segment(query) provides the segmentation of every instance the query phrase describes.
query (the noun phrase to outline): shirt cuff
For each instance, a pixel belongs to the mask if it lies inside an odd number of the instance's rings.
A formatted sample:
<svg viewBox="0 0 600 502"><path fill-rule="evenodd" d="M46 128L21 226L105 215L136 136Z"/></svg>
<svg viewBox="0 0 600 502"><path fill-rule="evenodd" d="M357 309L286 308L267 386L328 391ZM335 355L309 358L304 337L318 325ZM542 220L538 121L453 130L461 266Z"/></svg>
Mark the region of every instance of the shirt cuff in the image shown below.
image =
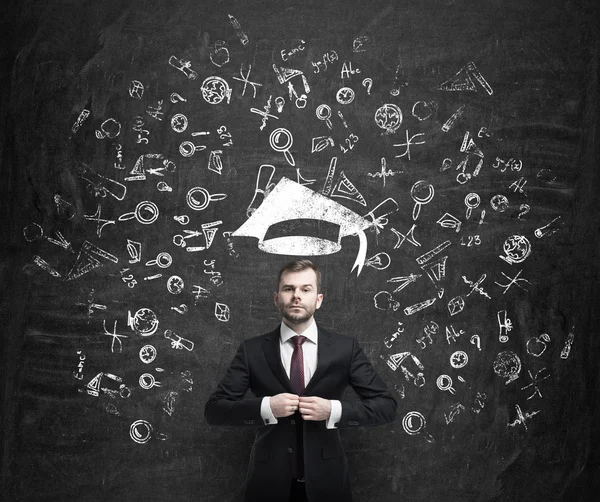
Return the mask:
<svg viewBox="0 0 600 502"><path fill-rule="evenodd" d="M338 426L341 419L342 413L342 406L340 400L330 400L331 404L331 411L329 419L326 422L326 429L336 429Z"/></svg>
<svg viewBox="0 0 600 502"><path fill-rule="evenodd" d="M262 398L261 407L261 416L265 425L273 425L278 423L277 419L273 414L270 405L270 396L266 396Z"/></svg>

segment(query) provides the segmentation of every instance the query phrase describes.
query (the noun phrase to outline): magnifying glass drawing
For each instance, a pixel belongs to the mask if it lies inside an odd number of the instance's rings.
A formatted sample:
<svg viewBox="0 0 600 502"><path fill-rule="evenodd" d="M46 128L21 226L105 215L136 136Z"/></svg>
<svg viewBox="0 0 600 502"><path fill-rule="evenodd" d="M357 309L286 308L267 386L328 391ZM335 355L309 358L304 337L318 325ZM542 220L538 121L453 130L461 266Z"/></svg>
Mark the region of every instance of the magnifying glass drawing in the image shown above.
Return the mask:
<svg viewBox="0 0 600 502"><path fill-rule="evenodd" d="M135 218L139 223L144 224L150 224L156 221L159 215L159 211L157 205L150 201L141 201L136 207L135 211L123 214L119 217L119 221L126 221Z"/></svg>
<svg viewBox="0 0 600 502"><path fill-rule="evenodd" d="M198 211L206 209L211 201L219 201L224 199L228 196L222 193L216 194L210 194L205 188L201 187L194 187L188 191L186 198L187 203L190 208L194 210ZM197 194L201 196L201 199L196 198Z"/></svg>
<svg viewBox="0 0 600 502"><path fill-rule="evenodd" d="M421 180L413 185L411 189L411 198L414 200L415 204L412 215L414 222L418 218L422 205L428 204L433 199L434 195L434 187L430 184L425 181ZM422 196L426 190L427 194L425 197Z"/></svg>
<svg viewBox="0 0 600 502"><path fill-rule="evenodd" d="M270 144L273 150L284 153L286 159L291 166L295 166L295 161L289 149L290 149L293 143L293 139L292 135L290 131L284 128L278 128L273 130L270 136Z"/></svg>
<svg viewBox="0 0 600 502"><path fill-rule="evenodd" d="M439 389L443 391L447 391L454 395L456 391L452 386L453 382L451 377L447 375L443 374L437 378L437 379L436 383Z"/></svg>
<svg viewBox="0 0 600 502"><path fill-rule="evenodd" d="M328 105L324 104L322 104L317 107L316 112L315 112L318 119L322 121L325 121L329 129L332 129L332 124L330 119L331 117L331 109Z"/></svg>
<svg viewBox="0 0 600 502"><path fill-rule="evenodd" d="M466 219L471 218L472 210L477 208L480 204L480 196L476 193L470 193L465 197L464 202L467 208L466 213Z"/></svg>

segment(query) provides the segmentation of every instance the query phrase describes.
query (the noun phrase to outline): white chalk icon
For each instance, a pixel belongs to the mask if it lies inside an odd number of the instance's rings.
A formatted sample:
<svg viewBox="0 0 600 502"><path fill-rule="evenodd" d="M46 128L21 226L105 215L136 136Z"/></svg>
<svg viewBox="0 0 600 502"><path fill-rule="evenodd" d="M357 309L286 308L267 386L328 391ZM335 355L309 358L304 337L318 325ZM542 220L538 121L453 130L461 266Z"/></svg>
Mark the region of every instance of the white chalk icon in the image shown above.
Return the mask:
<svg viewBox="0 0 600 502"><path fill-rule="evenodd" d="M389 337L385 340L384 339L384 344L387 348L391 348L391 345L396 338L405 331L405 329L402 322L398 322L398 327L396 331Z"/></svg>
<svg viewBox="0 0 600 502"><path fill-rule="evenodd" d="M270 191L275 185L271 183L271 181L275 171L275 167L271 165L261 165L258 172L257 177L254 196L246 211L248 218L256 211Z"/></svg>
<svg viewBox="0 0 600 502"><path fill-rule="evenodd" d="M338 203L310 189L284 177L279 182L247 221L231 235L237 237L258 237L258 248L267 253L305 256L326 255L338 252L341 248L341 239L346 236L357 235L360 243L359 250L352 271L357 267L359 275L366 259L367 241L364 230L372 224L368 220ZM291 224L296 225L293 230L288 229Z"/></svg>
<svg viewBox="0 0 600 502"><path fill-rule="evenodd" d="M446 267L447 255L442 256L434 260L435 257L450 245L450 241L448 240L442 243L435 248L417 257L416 261L427 275L436 288L439 299L443 297L445 290L443 285L446 275Z"/></svg>
<svg viewBox="0 0 600 502"><path fill-rule="evenodd" d="M526 420L536 415L541 412L539 410L532 412L527 412L523 413L518 403L515 407L517 413L517 417L514 421L507 424L508 427L515 427L518 425L523 425L526 430L528 430Z"/></svg>
<svg viewBox="0 0 600 502"><path fill-rule="evenodd" d="M370 38L367 36L363 35L354 39L353 44L353 52L357 53L362 52L366 52Z"/></svg>
<svg viewBox="0 0 600 502"><path fill-rule="evenodd" d="M39 267L47 272L54 277L59 278L63 276L47 262L38 255L34 255L33 258L33 263L34 263Z"/></svg>
<svg viewBox="0 0 600 502"><path fill-rule="evenodd" d="M494 372L499 376L507 379L505 383L508 384L517 379L518 378L522 367L520 359L514 351L509 350L498 353L494 361L493 366Z"/></svg>
<svg viewBox="0 0 600 502"><path fill-rule="evenodd" d="M319 152L324 150L329 147L331 147L335 145L334 141L331 137L327 136L321 136L312 138L311 153Z"/></svg>
<svg viewBox="0 0 600 502"><path fill-rule="evenodd" d="M411 114L421 122L430 118L434 111L437 110L437 103L433 101L428 103L424 101L418 101L413 104Z"/></svg>
<svg viewBox="0 0 600 502"><path fill-rule="evenodd" d="M56 239L44 235L43 227L37 223L33 223L23 228L23 233L24 237L28 242L32 242L36 240L44 239L53 244L63 248L71 252L74 252L71 243L66 240L60 231L55 231L55 235Z"/></svg>
<svg viewBox="0 0 600 502"><path fill-rule="evenodd" d="M522 263L531 253L531 245L528 239L521 235L512 235L506 239L503 245L503 251L506 256L500 255L499 257L509 264Z"/></svg>
<svg viewBox="0 0 600 502"><path fill-rule="evenodd" d="M455 343L459 337L465 333L464 330L459 329L458 333L452 324L450 325L445 327L446 335L446 339L449 346L451 341Z"/></svg>
<svg viewBox="0 0 600 502"><path fill-rule="evenodd" d="M144 420L136 420L131 424L130 429L130 436L133 441L139 444L145 444L149 441L153 431L153 427L148 421Z"/></svg>
<svg viewBox="0 0 600 502"><path fill-rule="evenodd" d="M439 326L435 321L430 321L423 329L423 335L415 340L417 343L421 344L421 348L424 349L427 347L427 341L431 345L433 344L433 340L432 336L437 334L439 330Z"/></svg>
<svg viewBox="0 0 600 502"><path fill-rule="evenodd" d="M502 310L497 312L497 318L499 326L499 341L502 343L506 343L509 339L508 334L512 329L513 327L511 319L508 318L506 310Z"/></svg>
<svg viewBox="0 0 600 502"><path fill-rule="evenodd" d="M162 383L156 380L152 374L148 373L143 373L139 378L139 384L141 388L148 390L154 387L162 387Z"/></svg>
<svg viewBox="0 0 600 502"><path fill-rule="evenodd" d="M456 403L452 405L451 404L450 410L448 414L444 413L444 416L446 424L447 425L453 422L458 414L465 410L465 406L460 403Z"/></svg>
<svg viewBox="0 0 600 502"><path fill-rule="evenodd" d="M233 26L240 41L244 46L248 44L249 43L249 39L245 32L243 31L239 22L233 15L229 14L228 15L228 16L232 25Z"/></svg>
<svg viewBox="0 0 600 502"><path fill-rule="evenodd" d="M366 214L363 217L371 220L370 227L378 233L382 229L390 222L387 216L399 210L399 204L392 198L387 198Z"/></svg>
<svg viewBox="0 0 600 502"><path fill-rule="evenodd" d="M504 195L499 194L494 196L493 196L490 201L491 208L495 210L495 211L502 212L506 211L509 205L509 201L508 200Z"/></svg>
<svg viewBox="0 0 600 502"><path fill-rule="evenodd" d="M343 171L340 174L337 182L334 186L331 192L330 196L335 197L342 198L356 202L366 207L367 204L363 196L354 185L347 177Z"/></svg>
<svg viewBox="0 0 600 502"><path fill-rule="evenodd" d="M170 123L172 130L178 133L182 133L187 129L188 125L188 120L186 116L180 113L178 113L172 116Z"/></svg>
<svg viewBox="0 0 600 502"><path fill-rule="evenodd" d="M175 104L178 102L187 102L187 99L184 98L179 94L175 92L174 92L170 94L170 99L171 103Z"/></svg>
<svg viewBox="0 0 600 502"><path fill-rule="evenodd" d="M381 159L381 168L379 172L371 173L367 173L368 176L375 178L377 177L382 178L384 188L386 184L387 176L393 176L397 174L403 173L405 171L392 171L391 169L387 169L387 164L386 160L383 156Z"/></svg>
<svg viewBox="0 0 600 502"><path fill-rule="evenodd" d="M337 164L337 157L332 157L330 163L327 174L321 193L326 196L329 196L333 187L333 182L336 170Z"/></svg>
<svg viewBox="0 0 600 502"><path fill-rule="evenodd" d="M408 160L411 160L411 151L410 149L411 145L421 145L425 143L425 140L421 140L419 139L425 135L424 133L418 133L413 135L409 137L408 127L405 132L406 136L406 143L395 144L392 146L397 147L405 147L404 153L395 156L395 158L401 158L407 156ZM415 140L416 137L419 141Z"/></svg>
<svg viewBox="0 0 600 502"><path fill-rule="evenodd" d="M224 199L228 196L225 194L210 194L205 188L201 187L194 187L187 192L186 199L187 204L190 208L196 211L200 211L206 209L211 201L219 201ZM202 194L202 199L201 201L195 198L196 194Z"/></svg>
<svg viewBox="0 0 600 502"><path fill-rule="evenodd" d="M277 77L280 84L284 84L293 78L297 76L304 76L303 71L291 68L282 67L275 64L273 64L272 67Z"/></svg>
<svg viewBox="0 0 600 502"><path fill-rule="evenodd" d="M540 238L551 235L555 233L560 229L558 228L550 228L550 225L556 221L557 220L561 218L561 216L555 217L552 221L545 225L536 229L534 232L535 237L539 239Z"/></svg>
<svg viewBox="0 0 600 502"><path fill-rule="evenodd" d="M167 280L167 291L172 294L175 295L179 294L183 291L184 287L184 281L180 276L174 275Z"/></svg>
<svg viewBox="0 0 600 502"><path fill-rule="evenodd" d="M144 93L144 88L143 83L137 80L132 80L130 83L128 90L129 94L132 98L139 99L141 99Z"/></svg>
<svg viewBox="0 0 600 502"><path fill-rule="evenodd" d="M560 355L561 359L565 360L569 357L574 339L574 325L571 331L568 335L563 348L561 351Z"/></svg>
<svg viewBox="0 0 600 502"><path fill-rule="evenodd" d="M147 344L142 347L139 352L139 357L141 361L145 364L150 364L155 360L157 356L157 352L156 348L152 345Z"/></svg>
<svg viewBox="0 0 600 502"><path fill-rule="evenodd" d="M470 339L470 343L477 346L478 350L481 351L481 340L479 336L480 335L472 335Z"/></svg>
<svg viewBox="0 0 600 502"><path fill-rule="evenodd" d="M340 104L345 105L349 104L353 102L355 98L355 92L349 87L342 87L337 91L336 95L336 99Z"/></svg>
<svg viewBox="0 0 600 502"><path fill-rule="evenodd" d="M156 186L159 191L164 192L172 192L173 190L166 182L162 181L159 181Z"/></svg>
<svg viewBox="0 0 600 502"><path fill-rule="evenodd" d="M438 219L436 223L440 225L443 228L447 228L454 229L457 233L461 230L462 222L452 215L446 212L443 216Z"/></svg>
<svg viewBox="0 0 600 502"><path fill-rule="evenodd" d="M191 341L181 337L176 333L169 329L164 331L164 338L171 340L171 348L179 350L185 349L188 351L192 351L194 348L194 343Z"/></svg>
<svg viewBox="0 0 600 502"><path fill-rule="evenodd" d="M479 207L481 201L480 196L476 193L470 193L464 198L464 203L467 208L466 211L466 220L470 219L473 209Z"/></svg>
<svg viewBox="0 0 600 502"><path fill-rule="evenodd" d="M119 135L121 131L121 123L112 118L109 118L100 125L100 129L95 131L96 138L101 139L110 138L108 139L113 139Z"/></svg>
<svg viewBox="0 0 600 502"><path fill-rule="evenodd" d="M495 284L503 288L504 288L503 295L509 290L512 285L515 285L525 291L529 291L518 283L521 281L525 282L529 284L531 282L524 278L519 278L523 270L520 270L515 277L511 278L503 272L500 273L506 278L510 281L506 284L502 284L495 281Z"/></svg>
<svg viewBox="0 0 600 502"><path fill-rule="evenodd" d="M409 285L415 282L422 274L411 274L407 276L401 276L390 278L387 282L401 283L393 292L395 293L399 292L405 288Z"/></svg>
<svg viewBox="0 0 600 502"><path fill-rule="evenodd" d="M131 220L135 218L137 221L143 225L149 225L157 220L160 213L157 206L152 202L144 200L135 207L135 211L129 213L125 213L119 216L119 221L126 221Z"/></svg>
<svg viewBox="0 0 600 502"><path fill-rule="evenodd" d="M74 123L73 124L71 128L72 133L74 134L79 130L83 123L88 118L90 114L90 110L83 108L78 117Z"/></svg>
<svg viewBox="0 0 600 502"><path fill-rule="evenodd" d="M412 214L413 221L416 221L419 215L421 210L421 206L430 203L433 198L435 193L433 185L423 180L418 180L411 188L410 193L411 197L415 203ZM428 193L425 195L424 190Z"/></svg>
<svg viewBox="0 0 600 502"><path fill-rule="evenodd" d="M434 443L435 439L430 434L426 432L426 421L423 415L416 411L410 411L403 417L402 424L404 430L407 434L412 435L422 435L424 439L430 443Z"/></svg>
<svg viewBox="0 0 600 502"><path fill-rule="evenodd" d="M209 55L211 61L215 66L220 67L225 66L230 60L230 56L229 51L226 46L226 42L222 40L216 40L213 48Z"/></svg>
<svg viewBox="0 0 600 502"><path fill-rule="evenodd" d="M477 89L472 79L473 76L489 95L494 94L492 89L476 67L473 62L469 62L466 66L462 68L452 77L441 84L438 88L438 90L455 92L458 91L468 91L477 92Z"/></svg>
<svg viewBox="0 0 600 502"><path fill-rule="evenodd" d="M391 294L387 291L380 291L374 295L373 300L375 308L382 310L388 310L391 308L394 312L400 307L400 303L394 300Z"/></svg>
<svg viewBox="0 0 600 502"><path fill-rule="evenodd" d="M153 335L158 330L159 321L155 313L150 308L141 308L132 316L130 311L128 311L128 319L127 324L135 333L144 337Z"/></svg>
<svg viewBox="0 0 600 502"><path fill-rule="evenodd" d="M220 175L221 175L223 167L222 161L220 156L224 152L221 150L214 150L209 153L208 165L207 166L208 170L212 171Z"/></svg>
<svg viewBox="0 0 600 502"><path fill-rule="evenodd" d="M465 284L469 285L471 287L471 291L466 295L466 297L470 296L473 292L476 292L488 299L492 299L491 298L488 293L481 288L481 284L486 280L487 274L484 273L475 283L468 279L463 274L462 278Z"/></svg>
<svg viewBox="0 0 600 502"><path fill-rule="evenodd" d="M288 129L282 128L277 128L271 132L269 140L271 148L275 151L283 153L287 161L291 166L295 166L295 161L290 151L290 149L293 144L293 137L291 133Z"/></svg>
<svg viewBox="0 0 600 502"><path fill-rule="evenodd" d="M405 315L412 315L434 304L437 299L435 298L431 298L415 304L405 308L404 311Z"/></svg>
<svg viewBox="0 0 600 502"><path fill-rule="evenodd" d="M413 224L412 226L406 234L403 234L395 229L391 227L391 231L399 238L394 246L394 249L397 249L401 247L405 240L412 244L412 245L416 247L420 247L422 245L414 238L414 231L416 227L416 224Z"/></svg>
<svg viewBox="0 0 600 502"><path fill-rule="evenodd" d="M170 390L168 393L165 397L163 401L164 402L163 411L165 411L169 416L173 416L172 415L175 410L175 404L178 393L175 391Z"/></svg>
<svg viewBox="0 0 600 502"><path fill-rule="evenodd" d="M178 215L180 216L175 216L172 218L183 226L187 225L189 222L190 221L189 216L185 215Z"/></svg>
<svg viewBox="0 0 600 502"><path fill-rule="evenodd" d="M413 384L418 387L422 387L425 385L424 370L424 366L416 356L409 352L403 352L391 355L390 355L386 362L391 369L395 372L399 367L407 380L413 379ZM414 366L412 373L408 368L407 364L411 362Z"/></svg>
<svg viewBox="0 0 600 502"><path fill-rule="evenodd" d="M221 322L228 322L230 319L230 309L228 305L222 303L216 302L215 305L214 312L215 318Z"/></svg>
<svg viewBox="0 0 600 502"><path fill-rule="evenodd" d="M113 333L109 332L106 328L106 322L103 318L103 322L104 336L112 336L111 347L111 352L114 353L115 340L119 345L118 352L121 353L122 351L122 345L121 338L129 338L125 335L120 335L116 333L117 323L116 319L114 322Z"/></svg>
<svg viewBox="0 0 600 502"><path fill-rule="evenodd" d="M452 128L456 122L462 115L463 114L465 109L465 105L461 105L446 121L442 126L441 129L445 132L449 132Z"/></svg>
<svg viewBox="0 0 600 502"><path fill-rule="evenodd" d="M468 364L469 359L467 353L463 351L455 351L450 357L450 363L452 367L456 369L460 369L464 367Z"/></svg>
<svg viewBox="0 0 600 502"><path fill-rule="evenodd" d="M373 80L370 78L364 78L362 82L363 88L364 86L367 90L367 94L370 95L371 89L373 84Z"/></svg>
<svg viewBox="0 0 600 502"><path fill-rule="evenodd" d="M100 261L101 258L112 262L113 263L118 263L118 258L98 247L86 240L83 242L75 262L65 279L67 281L78 278L96 268L97 268L103 265Z"/></svg>
<svg viewBox="0 0 600 502"><path fill-rule="evenodd" d="M527 399L528 401L537 395L541 398L544 398L538 386L540 382L549 378L550 374L545 375L542 377L540 377L540 374L548 370L545 367L537 371L534 376L530 370L528 370L529 379L530 378L532 382L520 389L523 390L533 387L533 392Z"/></svg>
<svg viewBox="0 0 600 502"><path fill-rule="evenodd" d="M545 333L537 337L532 337L528 340L526 345L527 353L537 358L541 356L545 352L547 345L551 340L550 336Z"/></svg>
<svg viewBox="0 0 600 502"><path fill-rule="evenodd" d="M103 230L105 226L110 225L114 225L116 220L101 219L101 205L102 204L98 203L95 213L93 215L89 215L83 214L85 220L92 221L96 221L96 235L100 238Z"/></svg>
<svg viewBox="0 0 600 502"><path fill-rule="evenodd" d="M191 61L186 61L179 59L172 55L168 61L170 65L179 70L189 79L192 80L197 79L198 73L191 69Z"/></svg>
<svg viewBox="0 0 600 502"><path fill-rule="evenodd" d="M364 264L377 270L385 270L390 266L391 262L391 258L388 253L384 252L380 252L370 258L366 259Z"/></svg>
<svg viewBox="0 0 600 502"><path fill-rule="evenodd" d="M129 261L130 264L139 263L141 260L142 247L141 243L133 240L127 239L127 244L126 248L131 259Z"/></svg>
<svg viewBox="0 0 600 502"><path fill-rule="evenodd" d="M88 182L89 186L93 189L95 197L105 197L108 193L117 200L121 201L125 198L127 191L127 187L121 183L98 174L88 166L84 164L78 166L81 178Z"/></svg>
<svg viewBox="0 0 600 502"><path fill-rule="evenodd" d="M330 119L331 117L331 109L327 104L322 104L317 107L315 112L316 116L319 120L324 121L329 129L332 130L332 124Z"/></svg>
<svg viewBox="0 0 600 502"><path fill-rule="evenodd" d="M244 68L244 63L240 67L240 76L243 78L236 77L232 77L233 79L244 83L244 85L242 93L242 97L245 96L245 92L248 84L252 85L253 93L253 98L256 98L257 87L261 87L263 85L256 82L249 81L249 76L251 72L252 65L249 64L247 74L244 76L243 72Z"/></svg>
<svg viewBox="0 0 600 502"><path fill-rule="evenodd" d="M387 134L387 135L395 133L400 127L403 121L403 117L401 109L396 104L387 103L377 109L374 115L374 120L377 126L384 130L383 134Z"/></svg>
<svg viewBox="0 0 600 502"><path fill-rule="evenodd" d="M186 314L188 312L188 308L186 304L180 304L179 308L174 306L170 309L173 310L182 315Z"/></svg>
<svg viewBox="0 0 600 502"><path fill-rule="evenodd" d="M478 82L485 90L490 96L494 93L492 89L476 67L473 61L467 64L467 68L471 75L476 78Z"/></svg>
<svg viewBox="0 0 600 502"><path fill-rule="evenodd" d="M170 254L166 252L160 252L155 259L147 261L145 264L147 266L157 266L161 268L168 268L172 263L172 258Z"/></svg>
<svg viewBox="0 0 600 502"><path fill-rule="evenodd" d="M299 168L296 169L297 175L297 183L304 186L307 185L311 185L315 183L317 179L307 179L302 176Z"/></svg>
<svg viewBox="0 0 600 502"><path fill-rule="evenodd" d="M203 82L201 88L201 92L204 99L207 103L214 105L219 104L226 99L229 105L232 92L227 82L223 78L216 76L209 76Z"/></svg>
<svg viewBox="0 0 600 502"><path fill-rule="evenodd" d="M437 387L442 391L451 393L453 396L457 391L452 387L453 383L452 379L449 375L443 374L437 378L436 383Z"/></svg>
<svg viewBox="0 0 600 502"><path fill-rule="evenodd" d="M463 296L458 296L453 298L449 301L447 306L450 316L456 315L464 310L465 304Z"/></svg>

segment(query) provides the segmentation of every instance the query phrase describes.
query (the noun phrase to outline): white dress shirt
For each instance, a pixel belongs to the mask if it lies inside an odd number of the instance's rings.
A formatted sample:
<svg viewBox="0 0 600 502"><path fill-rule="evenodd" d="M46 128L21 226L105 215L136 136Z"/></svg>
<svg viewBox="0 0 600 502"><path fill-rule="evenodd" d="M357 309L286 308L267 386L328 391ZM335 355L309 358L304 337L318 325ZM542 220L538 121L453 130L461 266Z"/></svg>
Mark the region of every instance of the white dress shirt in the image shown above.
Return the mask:
<svg viewBox="0 0 600 502"><path fill-rule="evenodd" d="M312 324L302 333L300 334L308 339L301 346L303 350L304 368L305 388L317 369L318 356L318 332L316 323L313 320ZM291 361L294 347L291 338L298 335L282 321L280 332L280 353L282 363L288 377L290 377ZM340 400L330 400L331 404L331 411L329 419L325 421L328 429L338 428L334 425L341 420L342 408ZM270 425L277 424L278 420L273 414L270 404L270 396L265 396L261 403L261 415L265 424Z"/></svg>

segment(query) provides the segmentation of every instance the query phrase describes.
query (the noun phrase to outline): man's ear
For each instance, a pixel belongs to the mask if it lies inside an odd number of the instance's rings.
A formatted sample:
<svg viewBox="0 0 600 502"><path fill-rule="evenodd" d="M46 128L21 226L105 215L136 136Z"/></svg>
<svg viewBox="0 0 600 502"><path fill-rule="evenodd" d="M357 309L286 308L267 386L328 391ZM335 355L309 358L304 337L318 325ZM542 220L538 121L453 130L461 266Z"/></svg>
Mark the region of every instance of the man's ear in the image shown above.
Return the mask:
<svg viewBox="0 0 600 502"><path fill-rule="evenodd" d="M316 308L319 309L323 301L323 294L319 293L317 296L317 304Z"/></svg>
<svg viewBox="0 0 600 502"><path fill-rule="evenodd" d="M276 292L274 292L274 304L277 308L278 304L278 293Z"/></svg>

